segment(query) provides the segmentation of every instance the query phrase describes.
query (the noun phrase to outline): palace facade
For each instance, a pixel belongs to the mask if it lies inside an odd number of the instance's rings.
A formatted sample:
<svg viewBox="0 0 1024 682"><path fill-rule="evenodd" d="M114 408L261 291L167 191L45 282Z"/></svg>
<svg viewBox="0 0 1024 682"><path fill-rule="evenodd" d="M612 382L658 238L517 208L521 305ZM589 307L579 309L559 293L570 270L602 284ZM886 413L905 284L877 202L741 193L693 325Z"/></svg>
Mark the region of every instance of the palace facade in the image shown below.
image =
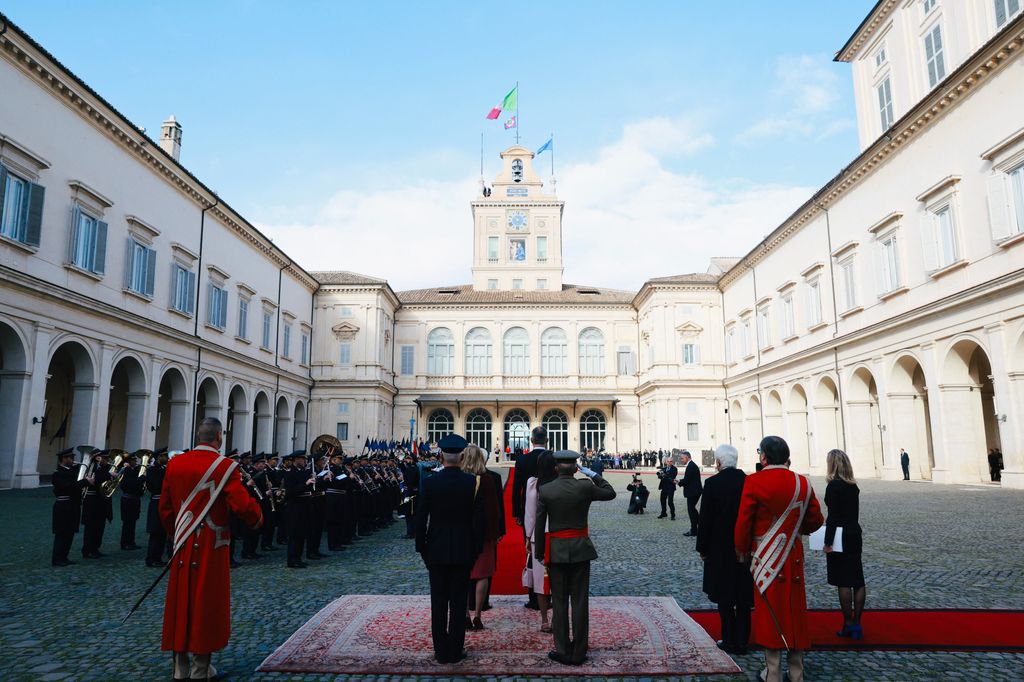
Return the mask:
<svg viewBox="0 0 1024 682"><path fill-rule="evenodd" d="M621 450L679 447L705 451L724 441L739 446L742 466L752 469L758 440L767 433L787 437L796 469L820 474L829 448L847 449L859 477L899 477L899 449L910 452L913 477L940 482L987 482L989 450L999 448L1005 460L1002 485L1024 488L1024 65L1024 16L1015 0L879 1L835 57L852 65L862 153L743 257L714 259L706 272L654 278L634 292L563 282L562 201L535 175L532 151L517 146L502 152L502 172L472 200L472 266L466 283L395 292L386 280L348 271L306 272L178 162L182 128L171 118L154 142L25 34L0 15L0 292L0 486L30 487L51 471L55 450L87 442L102 447L186 447L197 416L218 415L228 426L229 448L266 451L305 447L313 435L330 432L358 451L366 438L437 437L454 429L489 450L523 444L532 425L546 424L555 447Z"/></svg>

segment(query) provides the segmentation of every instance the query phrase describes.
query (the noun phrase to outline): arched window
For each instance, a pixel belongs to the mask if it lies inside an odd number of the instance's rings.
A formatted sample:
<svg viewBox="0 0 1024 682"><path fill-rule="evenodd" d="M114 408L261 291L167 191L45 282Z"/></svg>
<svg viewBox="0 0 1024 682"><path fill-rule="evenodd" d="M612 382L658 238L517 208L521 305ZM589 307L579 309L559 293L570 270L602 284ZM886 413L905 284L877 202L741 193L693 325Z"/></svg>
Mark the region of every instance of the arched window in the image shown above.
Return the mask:
<svg viewBox="0 0 1024 682"><path fill-rule="evenodd" d="M428 420L428 441L436 443L445 436L454 432L454 419L452 413L446 409L437 409L430 413Z"/></svg>
<svg viewBox="0 0 1024 682"><path fill-rule="evenodd" d="M530 374L529 349L529 336L526 330L521 327L513 327L504 334L504 358L503 373L507 376L525 376Z"/></svg>
<svg viewBox="0 0 1024 682"><path fill-rule="evenodd" d="M448 376L453 374L454 340L450 329L440 327L432 330L429 334L427 340L428 357L427 362L427 373L432 375Z"/></svg>
<svg viewBox="0 0 1024 682"><path fill-rule="evenodd" d="M512 163L513 180L517 183L522 182L523 178L523 162L519 159L515 159Z"/></svg>
<svg viewBox="0 0 1024 682"><path fill-rule="evenodd" d="M553 451L564 450L568 450L568 419L566 415L563 411L557 409L553 409L545 413L542 420L542 425L546 428L548 436L548 448Z"/></svg>
<svg viewBox="0 0 1024 682"><path fill-rule="evenodd" d="M606 421L604 415L599 411L594 409L584 412L580 419L580 444L581 450L585 450L590 449L596 451L603 449L606 430Z"/></svg>
<svg viewBox="0 0 1024 682"><path fill-rule="evenodd" d="M529 416L523 409L514 409L505 415L504 424L504 438L505 444L513 450L519 448L526 453L530 448L529 440L530 430L530 423Z"/></svg>
<svg viewBox="0 0 1024 682"><path fill-rule="evenodd" d="M467 333L465 343L465 374L469 376L484 376L493 374L492 363L492 343L489 331L481 326L472 329Z"/></svg>
<svg viewBox="0 0 1024 682"><path fill-rule="evenodd" d="M551 327L544 331L541 338L541 374L547 376L562 376L566 375L567 338L563 329L556 327Z"/></svg>
<svg viewBox="0 0 1024 682"><path fill-rule="evenodd" d="M480 408L476 408L469 413L466 418L466 437L469 442L478 446L490 453L492 445L492 419L489 413L485 410Z"/></svg>
<svg viewBox="0 0 1024 682"><path fill-rule="evenodd" d="M604 338L602 332L595 328L591 327L583 330L579 336L579 374L583 376L600 376L604 374Z"/></svg>

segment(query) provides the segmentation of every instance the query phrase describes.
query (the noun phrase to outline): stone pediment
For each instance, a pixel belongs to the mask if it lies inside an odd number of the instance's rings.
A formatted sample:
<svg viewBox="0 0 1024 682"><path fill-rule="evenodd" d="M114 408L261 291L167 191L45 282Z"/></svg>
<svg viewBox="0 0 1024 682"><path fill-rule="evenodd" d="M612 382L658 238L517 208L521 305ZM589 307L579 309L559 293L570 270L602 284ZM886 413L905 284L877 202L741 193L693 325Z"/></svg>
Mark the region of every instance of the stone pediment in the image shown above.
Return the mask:
<svg viewBox="0 0 1024 682"><path fill-rule="evenodd" d="M334 334L339 341L351 341L355 339L360 329L358 326L350 322L345 321L336 325L331 328Z"/></svg>
<svg viewBox="0 0 1024 682"><path fill-rule="evenodd" d="M681 335L685 337L699 336L703 329L702 327L690 321L687 321L676 327L676 331Z"/></svg>

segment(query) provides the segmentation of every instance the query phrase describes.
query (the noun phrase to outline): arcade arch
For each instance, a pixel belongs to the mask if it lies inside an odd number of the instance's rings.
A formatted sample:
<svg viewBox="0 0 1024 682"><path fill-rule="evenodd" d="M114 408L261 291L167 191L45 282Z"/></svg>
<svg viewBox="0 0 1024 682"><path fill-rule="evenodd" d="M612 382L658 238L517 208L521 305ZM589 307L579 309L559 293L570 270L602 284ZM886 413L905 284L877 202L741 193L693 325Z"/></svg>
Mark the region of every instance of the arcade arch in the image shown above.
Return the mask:
<svg viewBox="0 0 1024 682"><path fill-rule="evenodd" d="M818 380L814 393L813 414L814 418L813 433L814 450L811 456L812 472L817 473L824 473L825 461L825 456L829 450L843 447L841 440L842 428L838 388L831 376L825 375Z"/></svg>
<svg viewBox="0 0 1024 682"><path fill-rule="evenodd" d="M253 454L266 453L272 451L273 429L273 417L270 400L266 392L261 390L257 394L255 398L251 431L251 450Z"/></svg>
<svg viewBox="0 0 1024 682"><path fill-rule="evenodd" d="M14 479L15 455L18 446L19 422L21 418L21 408L29 383L28 362L24 343L14 327L0 320L0 485L7 486L11 485Z"/></svg>
<svg viewBox="0 0 1024 682"><path fill-rule="evenodd" d="M277 402L275 413L275 445L273 451L283 455L291 452L293 448L291 446L291 412L289 408L287 399L282 395Z"/></svg>
<svg viewBox="0 0 1024 682"><path fill-rule="evenodd" d="M227 423L224 429L224 453L229 454L236 450L241 453L250 450L248 439L250 434L249 421L251 415L245 390L242 386L236 384L229 392L227 409L228 407Z"/></svg>
<svg viewBox="0 0 1024 682"><path fill-rule="evenodd" d="M92 429L92 419L98 391L97 375L93 358L85 345L73 339L62 343L55 349L48 364L44 408L44 421L40 430L40 443L36 470L47 475L52 472L53 456L62 449L90 443L94 437Z"/></svg>
<svg viewBox="0 0 1024 682"><path fill-rule="evenodd" d="M1000 448L1000 435L995 406L996 402L991 365L985 349L974 339L964 338L954 343L947 352L943 363L940 387L945 425L943 444L947 452L956 455L947 457L946 468L960 471L954 479L973 479L989 482L988 454L991 449Z"/></svg>
<svg viewBox="0 0 1024 682"><path fill-rule="evenodd" d="M855 369L850 377L846 400L849 425L846 451L851 460L856 475L873 477L880 474L885 464L878 393L876 381L870 370L863 365Z"/></svg>
<svg viewBox="0 0 1024 682"><path fill-rule="evenodd" d="M180 370L175 367L169 367L164 372L159 383L154 449L167 448L171 450L182 450L188 447L190 439L187 434L190 427L189 420L189 401L185 379Z"/></svg>
<svg viewBox="0 0 1024 682"><path fill-rule="evenodd" d="M795 471L806 474L810 472L810 439L808 415L808 400L804 388L799 384L795 384L790 391L786 408L786 413L788 425L787 434L787 441L790 447L792 466Z"/></svg>

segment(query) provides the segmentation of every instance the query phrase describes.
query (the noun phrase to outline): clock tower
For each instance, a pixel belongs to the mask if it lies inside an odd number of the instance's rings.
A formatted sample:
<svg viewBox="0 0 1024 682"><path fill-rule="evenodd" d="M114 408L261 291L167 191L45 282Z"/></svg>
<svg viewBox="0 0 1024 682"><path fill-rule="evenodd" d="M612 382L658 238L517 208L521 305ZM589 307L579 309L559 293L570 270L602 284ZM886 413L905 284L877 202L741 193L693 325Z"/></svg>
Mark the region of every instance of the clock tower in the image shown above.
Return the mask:
<svg viewBox="0 0 1024 682"><path fill-rule="evenodd" d="M473 287L477 291L496 290L561 291L563 275L561 221L564 204L553 194L544 194L542 183L533 168L534 152L520 146L513 146L501 153L503 168L490 188L481 187L481 192L472 203L474 226Z"/></svg>

